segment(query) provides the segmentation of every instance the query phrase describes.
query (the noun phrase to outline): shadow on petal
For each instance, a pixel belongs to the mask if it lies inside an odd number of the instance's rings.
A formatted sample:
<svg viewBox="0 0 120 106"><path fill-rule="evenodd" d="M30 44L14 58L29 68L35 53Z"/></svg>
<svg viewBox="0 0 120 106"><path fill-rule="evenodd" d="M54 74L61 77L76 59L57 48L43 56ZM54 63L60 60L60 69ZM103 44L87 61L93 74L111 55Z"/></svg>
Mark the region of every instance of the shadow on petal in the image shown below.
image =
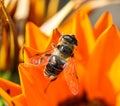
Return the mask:
<svg viewBox="0 0 120 106"><path fill-rule="evenodd" d="M7 92L11 97L14 96L15 96L21 93L22 92L21 89L20 85L14 83L10 81L0 78L0 88L1 88Z"/></svg>

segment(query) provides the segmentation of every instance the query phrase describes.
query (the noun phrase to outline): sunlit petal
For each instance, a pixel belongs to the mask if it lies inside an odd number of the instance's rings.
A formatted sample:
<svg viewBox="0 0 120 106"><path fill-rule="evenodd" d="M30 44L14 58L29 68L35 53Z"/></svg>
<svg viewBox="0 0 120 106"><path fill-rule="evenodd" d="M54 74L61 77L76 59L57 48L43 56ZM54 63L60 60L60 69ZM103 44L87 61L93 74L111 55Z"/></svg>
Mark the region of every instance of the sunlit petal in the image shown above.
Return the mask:
<svg viewBox="0 0 120 106"><path fill-rule="evenodd" d="M114 88L117 93L115 94L119 94L120 92L120 84L119 86L120 80L120 70L119 72L120 68L120 55L119 53L114 60L112 65L111 66L111 67L108 74L109 77L111 82L112 82ZM120 54L120 49L118 47L119 52ZM119 46L120 46L120 45L119 44Z"/></svg>
<svg viewBox="0 0 120 106"><path fill-rule="evenodd" d="M41 32L40 31L38 27L34 24L30 22L28 24L27 22L26 29L26 33L25 40L26 38L25 44L28 46L38 50L41 52L45 51L47 47L48 41L48 37Z"/></svg>
<svg viewBox="0 0 120 106"><path fill-rule="evenodd" d="M112 17L110 13L108 12L106 12L103 14L102 15L97 21L94 27L95 36L96 40L102 32L107 28L112 25L113 21L112 23Z"/></svg>
<svg viewBox="0 0 120 106"><path fill-rule="evenodd" d="M93 49L95 42L93 31L90 21L87 15L81 12L76 16L76 36L78 40L78 50L79 52L82 56L84 60L86 60L90 57L89 56L91 53Z"/></svg>
<svg viewBox="0 0 120 106"><path fill-rule="evenodd" d="M17 106L28 106L26 102L26 99L24 95L23 94L19 94L21 95L18 95L12 98L13 103Z"/></svg>
<svg viewBox="0 0 120 106"><path fill-rule="evenodd" d="M95 48L88 63L87 71L86 76L86 89L90 98L102 98L109 103L114 104L115 102L116 93L114 89L113 85L109 77L108 76L108 72L109 72L114 61L117 57L120 51L120 49L118 49L120 45L120 41L119 34L117 28L113 25L107 29L102 34L97 41L96 44Z"/></svg>
<svg viewBox="0 0 120 106"><path fill-rule="evenodd" d="M45 81L44 81L45 79L42 74L43 74L41 70L40 71L38 67L27 65L29 66L21 64L19 67L19 70L21 82L22 89L26 98L26 100L29 106L32 106L30 105L34 106L34 105L38 106L42 105L43 106L47 106L49 104L47 100L46 99L44 92L44 90L43 90L45 86L44 85ZM33 71L33 73L29 73L32 71ZM27 71L28 69L30 71ZM41 81L40 79L41 77ZM27 70L26 69L27 67ZM42 81L44 82L41 82Z"/></svg>

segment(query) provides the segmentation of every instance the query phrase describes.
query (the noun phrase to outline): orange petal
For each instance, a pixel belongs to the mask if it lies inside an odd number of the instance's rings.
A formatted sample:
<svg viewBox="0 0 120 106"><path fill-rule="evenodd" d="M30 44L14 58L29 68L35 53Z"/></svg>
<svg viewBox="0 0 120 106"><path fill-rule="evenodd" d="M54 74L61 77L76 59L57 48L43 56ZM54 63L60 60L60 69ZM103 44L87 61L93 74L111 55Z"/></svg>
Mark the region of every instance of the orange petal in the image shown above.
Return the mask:
<svg viewBox="0 0 120 106"><path fill-rule="evenodd" d="M30 65L20 64L19 67L19 71L21 83L22 89L26 98L26 102L27 102L29 106L35 106L33 105L40 106L48 106L49 103L48 102L45 97L43 88L45 87L45 81L47 81L43 78L44 77L40 75L44 74L42 72L38 67ZM42 78L42 80L39 79ZM31 72L32 70L32 74ZM41 82L42 81L44 82Z"/></svg>
<svg viewBox="0 0 120 106"><path fill-rule="evenodd" d="M40 31L38 27L34 24L30 22L29 21L26 25L26 29L25 42L26 45L40 51L40 52L44 52L46 49L48 45L47 46L48 42L48 38L50 37L48 37L41 32Z"/></svg>
<svg viewBox="0 0 120 106"><path fill-rule="evenodd" d="M45 69L38 66L34 66L29 64L20 64L19 68L21 83L22 88L24 93L25 93L26 101L30 103L28 104L36 104L38 101L42 104L40 105L45 105L52 104L50 105L55 106L59 104L59 103L64 101L70 98L73 98L74 96L69 89L64 78L64 76L62 72L57 79L55 81L51 82L49 86L48 85L49 81L51 81L43 75L43 69ZM32 99L33 98L38 98L34 100ZM45 93L45 89L47 88L47 90ZM46 87L48 86L48 88ZM31 98L31 96L33 97Z"/></svg>
<svg viewBox="0 0 120 106"><path fill-rule="evenodd" d="M120 93L117 97L117 101L116 106L120 106Z"/></svg>
<svg viewBox="0 0 120 106"><path fill-rule="evenodd" d="M109 72L112 65L120 52L119 46L120 48L120 42L119 33L117 29L113 24L112 26L107 29L106 30L99 38L96 43L95 49L94 50L88 63L88 65L86 75L86 89L89 97L92 98L101 98L109 103L114 104L115 102L116 93L111 81L108 75L109 75Z"/></svg>
<svg viewBox="0 0 120 106"><path fill-rule="evenodd" d="M116 92L119 93L120 93L120 83L119 85L120 81L120 70L119 72L120 68L120 54L118 54L115 59L112 65L111 64L111 68L108 74L110 79L110 80L112 83ZM118 49L119 49L119 48L118 47Z"/></svg>
<svg viewBox="0 0 120 106"><path fill-rule="evenodd" d="M0 95L5 101L5 103L6 101L9 106L27 106L25 100L24 96L23 95L23 94L18 95L14 97L12 97L5 91L1 88L0 89Z"/></svg>
<svg viewBox="0 0 120 106"><path fill-rule="evenodd" d="M75 20L76 14L72 15L74 16L69 17L69 19L61 25L59 29L61 33L62 31L64 35L65 34L75 34L76 28L75 30L76 26L75 28L76 22L76 18Z"/></svg>
<svg viewBox="0 0 120 106"><path fill-rule="evenodd" d="M53 32L52 36L49 37L49 40L47 44L48 44L47 50L48 49L52 48L52 44L56 44L55 45L57 44L59 39L61 36L60 32L56 29L54 29Z"/></svg>
<svg viewBox="0 0 120 106"><path fill-rule="evenodd" d="M7 92L10 96L15 96L21 93L21 89L20 85L14 83L4 79L0 78L0 88L1 88Z"/></svg>
<svg viewBox="0 0 120 106"><path fill-rule="evenodd" d="M31 57L38 53L40 54L40 52L35 49L32 48L25 45L24 45L23 49L22 47L23 51L24 62L28 62L30 58Z"/></svg>
<svg viewBox="0 0 120 106"><path fill-rule="evenodd" d="M12 98L12 100L16 106L28 106L26 102L26 99L24 95L23 94L19 94L21 95L18 95Z"/></svg>
<svg viewBox="0 0 120 106"><path fill-rule="evenodd" d="M112 25L113 21L112 23L112 17L110 13L108 12L103 13L105 14L101 14L103 15L99 18L94 27L95 38L97 39L102 32L107 28Z"/></svg>
<svg viewBox="0 0 120 106"><path fill-rule="evenodd" d="M55 106L62 102L63 102L69 99L75 99L76 96L72 94L68 86L64 77L64 75L62 72L54 82L51 82L51 83L47 90L47 94L48 98L52 98L50 100L52 104L52 106L55 105ZM82 91L78 92L81 93L81 92Z"/></svg>
<svg viewBox="0 0 120 106"><path fill-rule="evenodd" d="M91 24L89 19L87 15L81 12L76 16L76 36L78 40L78 50L79 52L82 56L84 60L88 59L89 56L93 49L95 43L94 36Z"/></svg>
<svg viewBox="0 0 120 106"><path fill-rule="evenodd" d="M5 101L6 102L7 102L9 106L14 106L14 102L13 104L12 99L8 94L8 93L1 88L0 89L0 95Z"/></svg>

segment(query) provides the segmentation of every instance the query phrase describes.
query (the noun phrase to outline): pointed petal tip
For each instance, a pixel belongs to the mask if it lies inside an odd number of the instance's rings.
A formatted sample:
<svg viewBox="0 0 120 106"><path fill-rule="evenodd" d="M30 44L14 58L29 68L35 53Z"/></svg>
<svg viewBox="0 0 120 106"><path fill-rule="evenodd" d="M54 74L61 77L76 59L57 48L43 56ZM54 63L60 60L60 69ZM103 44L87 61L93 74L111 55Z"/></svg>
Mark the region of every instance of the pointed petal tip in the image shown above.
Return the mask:
<svg viewBox="0 0 120 106"><path fill-rule="evenodd" d="M108 11L104 12L103 14L107 16L112 14Z"/></svg>
<svg viewBox="0 0 120 106"><path fill-rule="evenodd" d="M117 34L119 32L118 27L114 24L113 24L107 28L109 29L107 30L116 31L117 31Z"/></svg>
<svg viewBox="0 0 120 106"><path fill-rule="evenodd" d="M95 38L97 39L103 31L107 29L107 28L113 24L112 16L110 12L108 11L106 12L104 12L99 18L95 24L94 27Z"/></svg>
<svg viewBox="0 0 120 106"><path fill-rule="evenodd" d="M42 51L46 51L45 50L48 45L47 46L48 39L49 37L45 35L45 34L41 32L38 26L31 22L27 22L26 27L25 31L26 29L25 39L25 44L29 46L42 52Z"/></svg>

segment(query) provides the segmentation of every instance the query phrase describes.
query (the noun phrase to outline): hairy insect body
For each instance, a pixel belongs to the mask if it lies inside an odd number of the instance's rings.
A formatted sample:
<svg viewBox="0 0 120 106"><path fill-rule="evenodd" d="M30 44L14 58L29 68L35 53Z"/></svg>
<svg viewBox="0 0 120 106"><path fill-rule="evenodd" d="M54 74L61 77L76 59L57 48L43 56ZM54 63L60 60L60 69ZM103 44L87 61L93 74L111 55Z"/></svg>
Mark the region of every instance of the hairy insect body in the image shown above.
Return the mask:
<svg viewBox="0 0 120 106"><path fill-rule="evenodd" d="M76 53L78 56L76 45L77 47L77 40L74 35L63 35L59 40L57 45L53 45L53 49L51 50L46 51L44 54L37 54L34 56L30 58L29 62L32 64L41 66L45 66L44 71L44 76L47 76L45 77L50 78L50 80L44 91L46 92L51 82L55 80L62 71L64 72L64 77L70 90L72 93L72 94L76 95L79 91L79 84L78 77L76 72L76 68L77 64L75 63L77 62Z"/></svg>
<svg viewBox="0 0 120 106"><path fill-rule="evenodd" d="M54 79L55 78L61 73L67 64L68 59L73 56L73 51L74 53L75 46L77 46L77 41L74 36L75 35L65 35L60 39L61 41L57 44L58 45L54 47L53 53L52 53L47 65L46 66L45 71L44 69L44 74L46 77Z"/></svg>

